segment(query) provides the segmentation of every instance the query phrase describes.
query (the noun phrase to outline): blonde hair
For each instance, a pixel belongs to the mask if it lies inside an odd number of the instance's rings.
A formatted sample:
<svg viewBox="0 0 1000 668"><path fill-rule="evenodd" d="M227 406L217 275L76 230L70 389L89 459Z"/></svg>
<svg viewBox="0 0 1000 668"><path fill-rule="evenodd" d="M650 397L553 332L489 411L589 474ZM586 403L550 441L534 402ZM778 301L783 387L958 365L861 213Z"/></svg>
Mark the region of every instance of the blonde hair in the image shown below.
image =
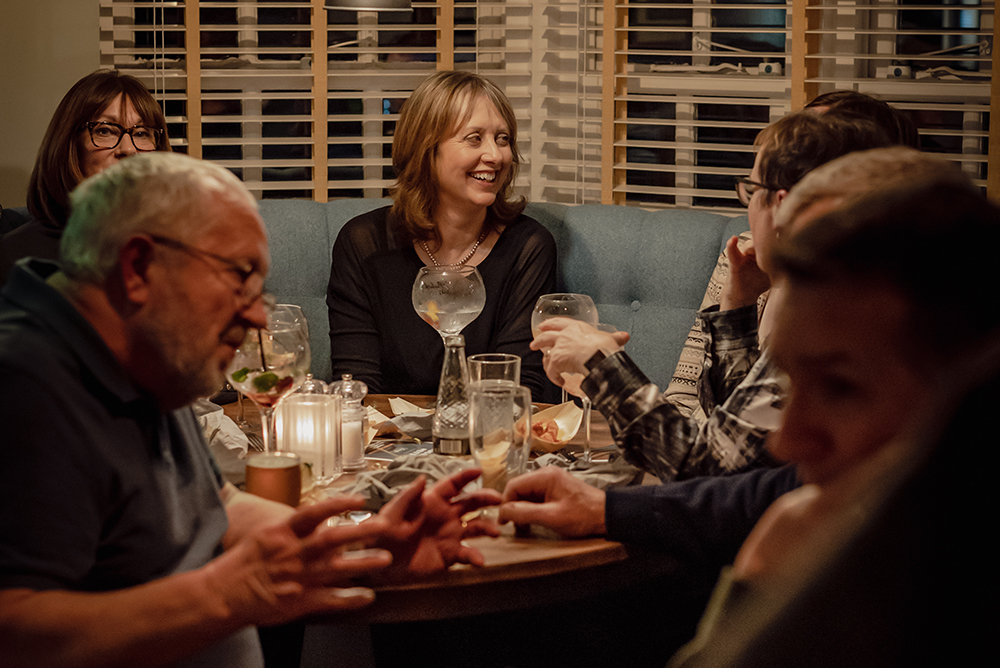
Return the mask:
<svg viewBox="0 0 1000 668"><path fill-rule="evenodd" d="M439 186L436 175L437 146L470 117L473 110L473 102L482 97L493 105L507 126L512 154L512 164L494 202L488 209L486 225L492 227L513 222L524 209L525 200L513 196L513 184L521 159L517 146L517 125L512 106L504 93L491 81L474 73L454 71L439 71L425 80L403 105L393 138L392 161L398 179L390 192L394 201L391 213L400 226L399 231L406 240L439 240L437 228L430 215L437 203Z"/></svg>

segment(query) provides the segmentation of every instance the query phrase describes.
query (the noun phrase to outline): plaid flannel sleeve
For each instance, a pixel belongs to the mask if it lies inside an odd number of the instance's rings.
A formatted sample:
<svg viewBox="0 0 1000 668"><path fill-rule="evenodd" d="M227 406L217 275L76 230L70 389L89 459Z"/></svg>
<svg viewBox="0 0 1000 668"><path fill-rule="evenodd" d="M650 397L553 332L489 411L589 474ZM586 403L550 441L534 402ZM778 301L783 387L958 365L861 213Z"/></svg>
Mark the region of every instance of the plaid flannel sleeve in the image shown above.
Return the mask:
<svg viewBox="0 0 1000 668"><path fill-rule="evenodd" d="M713 409L705 423L701 424L683 415L672 405L664 400L657 386L650 382L626 354L621 351L602 360L584 380L583 389L608 421L615 441L622 447L627 460L665 481L708 475L725 474L757 465L769 465L773 463L763 448L767 435L777 427L784 399L784 390L778 374L765 355L758 361L724 404Z"/></svg>
<svg viewBox="0 0 1000 668"><path fill-rule="evenodd" d="M758 341L758 306L752 305L722 312L715 307L699 312L698 319L704 334L704 369L698 380L698 399L706 415L710 415L717 405L721 405L747 377L760 356Z"/></svg>

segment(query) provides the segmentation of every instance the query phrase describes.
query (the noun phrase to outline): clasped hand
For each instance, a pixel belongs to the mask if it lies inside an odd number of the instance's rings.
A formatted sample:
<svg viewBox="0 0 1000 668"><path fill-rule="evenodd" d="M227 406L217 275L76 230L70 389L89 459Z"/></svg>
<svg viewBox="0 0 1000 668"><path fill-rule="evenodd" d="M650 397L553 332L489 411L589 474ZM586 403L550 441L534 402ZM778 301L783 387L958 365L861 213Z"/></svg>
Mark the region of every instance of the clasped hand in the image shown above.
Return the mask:
<svg viewBox="0 0 1000 668"><path fill-rule="evenodd" d="M500 531L495 522L481 515L466 522L462 519L466 514L484 507L498 504L502 498L495 490L484 488L463 495L462 488L482 474L479 468L469 468L443 479L428 489L423 476L399 493L384 507L373 521L383 526L377 544L393 552L393 570L418 574L438 571L456 563L483 565L484 557L479 551L462 543L465 539L483 535L498 536Z"/></svg>

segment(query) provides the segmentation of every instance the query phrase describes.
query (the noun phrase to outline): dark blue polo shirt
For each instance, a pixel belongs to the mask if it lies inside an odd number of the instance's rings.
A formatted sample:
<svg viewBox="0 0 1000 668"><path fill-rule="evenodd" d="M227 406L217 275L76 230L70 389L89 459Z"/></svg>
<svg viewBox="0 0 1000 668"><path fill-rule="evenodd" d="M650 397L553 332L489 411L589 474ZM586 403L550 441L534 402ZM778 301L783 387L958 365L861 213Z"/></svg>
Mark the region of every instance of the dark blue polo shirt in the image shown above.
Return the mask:
<svg viewBox="0 0 1000 668"><path fill-rule="evenodd" d="M229 524L218 493L221 482L191 409L163 412L136 388L95 330L65 298L44 281L58 268L49 262L34 260L17 263L0 297L0 538L0 588L24 587L38 590L111 591L201 567L222 551L221 540ZM246 652L260 656L254 633L250 630L221 643L238 654L212 654L218 665L249 665Z"/></svg>

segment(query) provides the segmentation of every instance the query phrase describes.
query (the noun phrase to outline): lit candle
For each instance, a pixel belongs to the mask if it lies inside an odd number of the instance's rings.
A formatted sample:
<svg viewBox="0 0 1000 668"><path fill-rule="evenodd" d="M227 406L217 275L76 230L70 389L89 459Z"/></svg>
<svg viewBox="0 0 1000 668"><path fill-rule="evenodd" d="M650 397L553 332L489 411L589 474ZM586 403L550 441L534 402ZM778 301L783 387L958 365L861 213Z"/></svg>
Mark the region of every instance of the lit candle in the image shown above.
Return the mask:
<svg viewBox="0 0 1000 668"><path fill-rule="evenodd" d="M351 470L361 468L363 465L364 442L362 428L362 421L357 419L344 419L342 427L343 461L344 470Z"/></svg>
<svg viewBox="0 0 1000 668"><path fill-rule="evenodd" d="M278 435L280 448L300 454L303 462L310 465L315 481L321 484L329 483L339 472L337 438L339 412L336 408L340 398L323 394L297 393L289 396L280 404L276 413L276 431Z"/></svg>

